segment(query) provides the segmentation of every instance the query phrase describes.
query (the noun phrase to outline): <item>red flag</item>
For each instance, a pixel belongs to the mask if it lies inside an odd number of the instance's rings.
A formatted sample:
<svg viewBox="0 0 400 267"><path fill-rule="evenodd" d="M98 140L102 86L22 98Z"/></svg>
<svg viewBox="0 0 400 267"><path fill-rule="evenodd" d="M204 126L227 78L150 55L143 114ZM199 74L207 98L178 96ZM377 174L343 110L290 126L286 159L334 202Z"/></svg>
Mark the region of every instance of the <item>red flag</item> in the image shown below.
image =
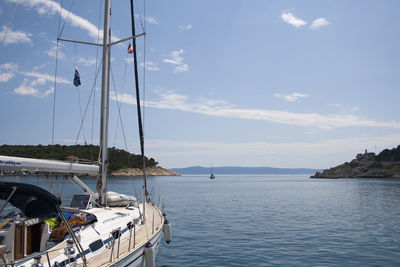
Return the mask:
<svg viewBox="0 0 400 267"><path fill-rule="evenodd" d="M131 54L133 54L133 48L129 42L128 51L128 53Z"/></svg>

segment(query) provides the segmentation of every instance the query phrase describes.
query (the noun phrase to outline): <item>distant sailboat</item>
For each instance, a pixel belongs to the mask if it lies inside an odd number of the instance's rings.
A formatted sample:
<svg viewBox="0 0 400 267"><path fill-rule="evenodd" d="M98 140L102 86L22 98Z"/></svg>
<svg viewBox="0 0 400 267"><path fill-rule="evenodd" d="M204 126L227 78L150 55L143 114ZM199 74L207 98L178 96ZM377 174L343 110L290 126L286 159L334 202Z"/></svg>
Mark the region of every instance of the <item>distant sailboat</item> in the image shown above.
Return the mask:
<svg viewBox="0 0 400 267"><path fill-rule="evenodd" d="M213 173L213 168L211 165L211 172L210 179L215 179L215 175Z"/></svg>

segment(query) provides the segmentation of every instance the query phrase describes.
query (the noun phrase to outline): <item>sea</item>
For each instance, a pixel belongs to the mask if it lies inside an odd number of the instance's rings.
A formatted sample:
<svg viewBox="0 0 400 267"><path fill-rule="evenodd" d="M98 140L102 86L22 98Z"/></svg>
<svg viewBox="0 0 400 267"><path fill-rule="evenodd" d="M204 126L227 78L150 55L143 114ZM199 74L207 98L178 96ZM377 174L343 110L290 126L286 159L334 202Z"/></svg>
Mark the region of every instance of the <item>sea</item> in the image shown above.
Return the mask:
<svg viewBox="0 0 400 267"><path fill-rule="evenodd" d="M216 175L216 180L210 180L208 175L185 175L174 177L148 177L147 181L153 202L164 207L172 226L173 239L170 244L162 243L156 261L156 266L335 266L400 266L400 179L349 178L345 179L310 179L308 175ZM0 177L0 181L8 180L33 183L64 196L66 205L73 194L79 192L78 187L71 185L63 179L22 176L18 178ZM109 180L108 190L129 194L136 193L138 197L143 183L141 177L114 177ZM91 178L81 178L90 188L95 189L95 180Z"/></svg>

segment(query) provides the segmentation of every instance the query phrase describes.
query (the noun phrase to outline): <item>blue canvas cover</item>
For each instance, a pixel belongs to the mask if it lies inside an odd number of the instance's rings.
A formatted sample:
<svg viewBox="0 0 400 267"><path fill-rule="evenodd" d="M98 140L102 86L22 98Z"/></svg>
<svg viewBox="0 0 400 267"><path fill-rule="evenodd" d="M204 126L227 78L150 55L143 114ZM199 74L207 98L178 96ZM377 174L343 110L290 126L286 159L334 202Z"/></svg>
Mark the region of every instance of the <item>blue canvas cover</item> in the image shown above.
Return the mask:
<svg viewBox="0 0 400 267"><path fill-rule="evenodd" d="M5 200L9 197L12 192L14 187L17 188L9 201L11 204L22 211L26 217L32 218L41 217L45 217L53 215L58 212L57 207L60 207L62 201L46 190L37 186L30 184L10 182L0 182L0 199Z"/></svg>

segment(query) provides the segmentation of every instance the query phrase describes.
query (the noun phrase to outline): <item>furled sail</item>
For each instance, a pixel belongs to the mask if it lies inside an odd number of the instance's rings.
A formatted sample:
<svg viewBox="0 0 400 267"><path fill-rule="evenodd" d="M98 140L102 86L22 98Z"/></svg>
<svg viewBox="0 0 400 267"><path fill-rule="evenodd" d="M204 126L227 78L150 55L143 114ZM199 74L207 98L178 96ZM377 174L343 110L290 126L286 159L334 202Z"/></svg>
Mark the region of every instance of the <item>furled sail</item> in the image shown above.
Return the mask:
<svg viewBox="0 0 400 267"><path fill-rule="evenodd" d="M11 171L19 171L38 172L61 173L86 174L98 174L99 170L99 166L95 165L83 164L72 162L68 162L53 160L38 159L17 157L5 156L0 156L0 170Z"/></svg>

